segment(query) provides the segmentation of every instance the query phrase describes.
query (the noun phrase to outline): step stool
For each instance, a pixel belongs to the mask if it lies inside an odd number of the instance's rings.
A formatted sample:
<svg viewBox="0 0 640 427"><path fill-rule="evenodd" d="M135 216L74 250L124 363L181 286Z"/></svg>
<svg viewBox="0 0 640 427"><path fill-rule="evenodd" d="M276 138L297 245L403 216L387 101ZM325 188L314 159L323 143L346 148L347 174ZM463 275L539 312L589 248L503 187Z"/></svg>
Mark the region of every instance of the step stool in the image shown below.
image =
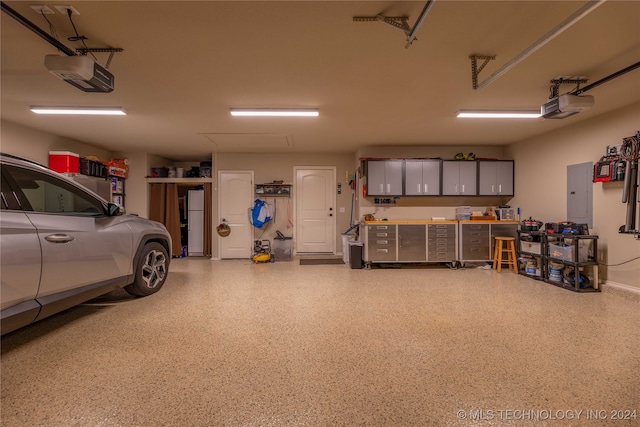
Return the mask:
<svg viewBox="0 0 640 427"><path fill-rule="evenodd" d="M497 269L498 272L501 272L502 263L507 263L509 270L513 270L513 272L517 274L515 242L515 238L511 237L503 237L495 236L495 248L494 252L492 269ZM503 255L506 251L507 257L506 261L503 257ZM507 246L504 246L505 242Z"/></svg>

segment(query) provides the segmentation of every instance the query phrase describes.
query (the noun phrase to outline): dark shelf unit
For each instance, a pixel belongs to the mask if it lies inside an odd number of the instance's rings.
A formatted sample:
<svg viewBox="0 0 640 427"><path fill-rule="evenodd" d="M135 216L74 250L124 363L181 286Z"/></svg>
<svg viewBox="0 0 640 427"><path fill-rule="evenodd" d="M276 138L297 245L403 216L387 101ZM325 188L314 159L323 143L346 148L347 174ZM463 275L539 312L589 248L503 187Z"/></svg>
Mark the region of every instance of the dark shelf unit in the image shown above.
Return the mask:
<svg viewBox="0 0 640 427"><path fill-rule="evenodd" d="M517 230L516 248L517 254L517 270L519 274L538 280L544 280L546 267L545 263L543 246L544 246L544 231L531 231ZM537 266L532 269L525 260L533 259L537 261Z"/></svg>
<svg viewBox="0 0 640 427"><path fill-rule="evenodd" d="M264 184L255 184L255 196L268 196L291 197L292 184L266 183Z"/></svg>
<svg viewBox="0 0 640 427"><path fill-rule="evenodd" d="M571 234L549 233L542 231L530 231L518 230L517 247L518 257L518 273L566 289L576 292L600 292L598 281L597 243L598 235L577 235ZM531 270L527 271L525 259L536 259L540 269L539 274L532 274ZM563 264L562 272L558 281L549 272L554 263ZM591 269L592 277L587 284L581 284L581 269ZM566 280L564 272L568 268L572 274L572 280ZM570 240L572 244L564 246L565 240ZM537 243L540 245L533 245L529 243Z"/></svg>

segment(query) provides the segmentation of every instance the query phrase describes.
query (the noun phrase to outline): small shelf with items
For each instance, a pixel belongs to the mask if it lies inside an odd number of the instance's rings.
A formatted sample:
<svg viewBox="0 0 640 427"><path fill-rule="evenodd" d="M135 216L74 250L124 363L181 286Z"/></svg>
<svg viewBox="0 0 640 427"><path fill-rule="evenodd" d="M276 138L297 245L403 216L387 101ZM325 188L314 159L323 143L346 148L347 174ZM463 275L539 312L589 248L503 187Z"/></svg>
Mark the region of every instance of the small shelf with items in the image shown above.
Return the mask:
<svg viewBox="0 0 640 427"><path fill-rule="evenodd" d="M545 260L543 255L544 235L544 231L533 231L517 230L517 240L516 244L518 273L537 280L545 280Z"/></svg>
<svg viewBox="0 0 640 427"><path fill-rule="evenodd" d="M598 274L597 249L598 235L581 235L554 233L545 233L545 243L544 253L546 264L546 282L577 292L600 292ZM588 272L591 274L583 274Z"/></svg>
<svg viewBox="0 0 640 427"><path fill-rule="evenodd" d="M258 196L277 196L290 197L291 194L292 184L287 184L280 182L272 182L274 183L255 184L255 194Z"/></svg>
<svg viewBox="0 0 640 427"><path fill-rule="evenodd" d="M125 206L124 198L125 200L125 179L120 177L110 176L109 178L111 189L111 202L123 207Z"/></svg>
<svg viewBox="0 0 640 427"><path fill-rule="evenodd" d="M543 231L532 231L518 230L517 238L518 266L518 273L550 284L577 292L600 292L599 285L597 253L597 247L598 235L583 235L563 233L551 233Z"/></svg>

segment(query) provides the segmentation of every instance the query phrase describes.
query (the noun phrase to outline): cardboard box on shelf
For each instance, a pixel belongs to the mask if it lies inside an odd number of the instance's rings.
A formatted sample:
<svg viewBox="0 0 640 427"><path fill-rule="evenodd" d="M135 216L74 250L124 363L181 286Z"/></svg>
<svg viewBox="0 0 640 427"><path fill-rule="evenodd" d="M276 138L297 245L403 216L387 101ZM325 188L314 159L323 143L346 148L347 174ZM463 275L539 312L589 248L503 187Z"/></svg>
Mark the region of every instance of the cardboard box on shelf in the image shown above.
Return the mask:
<svg viewBox="0 0 640 427"><path fill-rule="evenodd" d="M111 159L108 164L108 175L123 178L128 178L128 159Z"/></svg>

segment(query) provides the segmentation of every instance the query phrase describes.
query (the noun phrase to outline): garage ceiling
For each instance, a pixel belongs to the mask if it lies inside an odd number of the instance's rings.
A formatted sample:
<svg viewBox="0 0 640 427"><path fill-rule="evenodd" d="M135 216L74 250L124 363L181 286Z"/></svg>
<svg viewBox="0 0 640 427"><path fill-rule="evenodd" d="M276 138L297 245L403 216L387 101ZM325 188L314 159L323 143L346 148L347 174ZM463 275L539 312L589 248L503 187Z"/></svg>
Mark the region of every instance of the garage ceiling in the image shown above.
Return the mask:
<svg viewBox="0 0 640 427"><path fill-rule="evenodd" d="M505 145L579 122L640 101L640 68L587 92L596 98L592 109L562 120L497 120L457 119L454 114L461 109L538 109L549 97L550 80L559 76L586 76L590 84L640 60L640 1L617 1L609 0L491 84L477 91L472 88L470 54L497 55L480 73L480 82L488 77L584 5L584 1L448 1L435 0L410 47L405 49L406 36L401 30L382 22L354 22L353 16L408 16L408 24L413 27L426 2L352 1L95 1L54 3L30 1L8 1L4 3L49 33L49 23L29 5L48 5L55 13L47 16L60 41L74 50L83 46L67 39L75 34L67 16L58 12L54 5L73 6L79 13L72 20L90 48L121 47L125 52L115 54L109 68L115 77L115 91L107 94L82 92L52 75L43 67L44 56L57 53L56 49L8 15L1 13L2 58L1 115L5 120L116 151L144 151L176 160L199 159L211 152L355 152L359 147L382 145ZM123 117L80 117L40 116L29 112L29 105L123 106L129 113ZM245 107L319 107L319 118L231 118L228 109ZM95 53L103 65L109 54ZM561 94L575 87L562 85Z"/></svg>

